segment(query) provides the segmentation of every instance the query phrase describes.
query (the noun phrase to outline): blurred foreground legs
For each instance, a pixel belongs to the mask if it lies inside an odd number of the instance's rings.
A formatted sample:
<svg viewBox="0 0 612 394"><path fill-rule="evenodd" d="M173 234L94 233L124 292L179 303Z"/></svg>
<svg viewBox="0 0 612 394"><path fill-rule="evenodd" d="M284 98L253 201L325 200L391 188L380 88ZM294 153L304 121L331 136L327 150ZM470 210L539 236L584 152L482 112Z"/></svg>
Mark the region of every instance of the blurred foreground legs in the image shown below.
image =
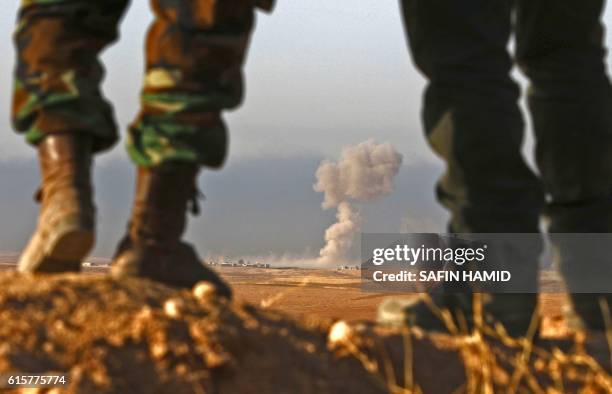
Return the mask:
<svg viewBox="0 0 612 394"><path fill-rule="evenodd" d="M550 238L556 252L561 270L571 296L576 323L584 328L601 330L605 328L600 301L602 297L611 300L608 289L612 271L609 238L598 233L612 233L612 90L606 72L604 38L604 29L601 19L604 7L603 0L588 1L568 0L561 2L550 0L530 1L520 1L517 11L517 61L531 82L528 99L536 140L536 160L548 198L545 213L549 221ZM572 242L565 233L585 233L583 242Z"/></svg>
<svg viewBox="0 0 612 394"><path fill-rule="evenodd" d="M544 203L543 191L536 175L530 170L521 154L524 129L524 122L518 106L519 88L509 75L513 64L507 45L512 31L511 18L514 1L500 1L472 0L460 3L443 0L403 0L403 9L406 28L414 61L429 81L424 98L423 120L426 135L432 148L446 163L446 171L437 186L437 198L452 213L448 231L456 233L539 233L539 216ZM524 335L530 325L537 301L537 294L494 294L483 299L485 312L502 322L513 335ZM474 322L471 289L449 289L431 297L435 305L452 313L454 318L467 320L468 326ZM510 246L511 252L492 263L501 265L518 264L524 281L535 282L530 288L536 289L539 247L533 247L528 255ZM418 302L405 308L413 324L439 329L442 323L434 324L437 318L426 303Z"/></svg>
<svg viewBox="0 0 612 394"><path fill-rule="evenodd" d="M221 116L222 111L240 105L243 95L242 70L255 18L255 8L271 9L273 1L234 0L221 2L152 0L155 19L147 38L147 68L139 115L130 128L127 145L130 157L139 168L136 199L127 234L119 246L113 271L120 276L143 276L177 286L189 286L200 280L212 281L222 294L229 295L229 289L213 274L204 268L192 247L179 241L186 225L185 216L188 202L196 192L196 177L200 166L217 168L222 166L227 152L227 131ZM102 50L117 38L119 22L128 4L128 0L111 0L100 2L81 0L35 0L24 3L20 10L18 27L15 36L17 55L13 115L14 126L32 144L38 146L43 170L42 207L37 231L22 257L22 271L57 271L76 270L93 245L94 222L90 175L92 155L112 146L117 140L117 129L111 107L103 97L100 88L104 73L99 57Z"/></svg>
<svg viewBox="0 0 612 394"><path fill-rule="evenodd" d="M470 0L459 5L443 0L403 0L406 27L415 63L429 80L424 102L423 119L426 133L431 146L447 163L447 171L438 184L437 196L452 214L449 232L480 233L539 233L540 213L545 212L549 219L551 238L558 254L562 272L572 295L573 306L582 327L599 330L604 329L600 298L611 298L602 292L612 273L612 265L603 245L577 248L559 241L563 233L612 233L612 90L605 71L602 22L603 1L502 1ZM530 80L529 105L537 141L536 158L541 175L541 182L527 166L521 155L524 125L517 103L520 91L509 75L513 64L507 46L513 26L516 34L517 61ZM535 294L493 294L488 309L503 322L526 328L535 304ZM522 265L521 272L536 281L538 255L522 256L515 250L500 264ZM439 306L470 316L469 300L457 300L467 294L435 294L434 299ZM432 315L422 303L408 307L418 319L429 322ZM516 9L516 24L512 26L512 13ZM524 316L516 320L508 316Z"/></svg>

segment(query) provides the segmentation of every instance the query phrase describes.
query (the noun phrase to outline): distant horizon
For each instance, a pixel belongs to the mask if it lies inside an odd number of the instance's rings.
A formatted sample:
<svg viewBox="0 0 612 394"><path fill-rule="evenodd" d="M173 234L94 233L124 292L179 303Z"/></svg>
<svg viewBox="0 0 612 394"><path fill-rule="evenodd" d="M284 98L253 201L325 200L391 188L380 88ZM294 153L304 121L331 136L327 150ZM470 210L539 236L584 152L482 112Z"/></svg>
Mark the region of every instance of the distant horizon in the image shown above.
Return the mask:
<svg viewBox="0 0 612 394"><path fill-rule="evenodd" d="M319 249L323 247L325 229L335 221L335 211L321 209L323 196L313 190L316 169L323 157L317 155L298 158L272 159L249 159L233 161L223 172L206 171L200 178L200 188L206 197L202 204L202 216L189 218L190 226L185 239L197 247L202 259L213 259L223 256L233 260L246 259L274 262L311 260L317 257ZM440 166L408 163L401 168L397 178L395 191L391 196L361 206L365 218L363 230L373 232L395 232L410 224L414 230L444 231L446 214L433 199L434 182L441 171ZM37 186L37 164L33 158L29 160L16 160L0 164L0 179L14 187L0 189L0 217L13 226L0 226L0 251L17 252L23 247L35 225L38 207L31 197ZM98 213L98 243L91 256L108 258L113 255L116 244L124 233L133 193L134 171L129 163L119 162L105 163L95 167L94 175ZM358 249L354 249L353 260L358 254Z"/></svg>

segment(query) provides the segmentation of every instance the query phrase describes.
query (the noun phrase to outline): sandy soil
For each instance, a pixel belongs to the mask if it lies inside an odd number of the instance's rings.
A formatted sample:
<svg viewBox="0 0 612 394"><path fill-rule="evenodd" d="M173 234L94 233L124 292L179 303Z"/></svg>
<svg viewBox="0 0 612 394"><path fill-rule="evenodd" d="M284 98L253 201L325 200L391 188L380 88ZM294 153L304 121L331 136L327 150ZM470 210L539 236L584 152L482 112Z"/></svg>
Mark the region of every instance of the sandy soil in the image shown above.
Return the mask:
<svg viewBox="0 0 612 394"><path fill-rule="evenodd" d="M362 292L360 288L360 272L354 271L287 269L266 269L243 267L215 267L232 286L237 299L267 309L282 312L297 318L309 316L354 322L366 320L373 322L376 318L376 310L381 301L390 296L405 296L399 295L381 294ZM567 301L565 294L548 292L541 295L542 310L544 318L542 333L546 337L564 337L570 334L563 317L563 308ZM0 253L0 271L14 269L16 254ZM547 289L563 289L556 277L547 276L544 282ZM85 268L86 274L104 274L107 268ZM102 264L108 261L100 258L91 258L92 263ZM405 297L415 297L412 293Z"/></svg>
<svg viewBox="0 0 612 394"><path fill-rule="evenodd" d="M0 373L20 371L32 373L55 371L69 374L69 393L315 393L336 393L346 390L352 393L383 393L385 388L353 358L338 358L326 348L326 334L330 326L323 321L292 321L272 312L263 312L239 303L230 304L214 298L198 297L188 291L178 291L143 280L116 281L95 275L64 275L42 278L12 273L0 273Z"/></svg>
<svg viewBox="0 0 612 394"><path fill-rule="evenodd" d="M234 287L237 297L247 302L298 317L315 315L319 317L352 321L375 320L377 308L381 301L387 297L394 296L414 297L414 294L380 294L361 292L359 271L310 270L294 269L261 269L238 267L219 268L222 274ZM570 334L563 317L563 308L568 298L562 293L546 293L541 295L542 311L544 318L542 333L547 337L562 337ZM550 283L556 279L546 278L546 288L562 288L556 283Z"/></svg>
<svg viewBox="0 0 612 394"><path fill-rule="evenodd" d="M498 392L510 386L521 392L569 393L573 392L612 393L612 379L608 372L609 354L605 336L587 336L575 342L569 338L547 339L534 344L524 339L514 340L486 329L471 336L430 335L417 329L407 332L381 328L371 323L382 295L361 293L357 272L284 269L223 268L221 273L235 286L236 300L230 303L193 290L176 290L144 280L113 280L104 274L105 268L88 268L83 276L72 274L40 277L10 272L11 264L0 264L0 325L0 374L10 372L46 373L55 372L68 374L70 385L62 391L12 391L22 393L255 393L259 394L322 393L408 393ZM562 296L545 295L544 300L546 318L551 322L558 318ZM551 325L549 337L560 335ZM332 318L349 320L336 322Z"/></svg>

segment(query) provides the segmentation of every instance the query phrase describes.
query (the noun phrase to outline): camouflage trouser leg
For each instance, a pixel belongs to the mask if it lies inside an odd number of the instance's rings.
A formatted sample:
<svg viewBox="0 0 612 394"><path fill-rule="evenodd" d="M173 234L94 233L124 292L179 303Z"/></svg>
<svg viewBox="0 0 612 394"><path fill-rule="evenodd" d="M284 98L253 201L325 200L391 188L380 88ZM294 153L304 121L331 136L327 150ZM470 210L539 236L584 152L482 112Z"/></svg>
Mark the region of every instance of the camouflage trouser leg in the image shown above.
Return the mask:
<svg viewBox="0 0 612 394"><path fill-rule="evenodd" d="M254 0L197 1L177 0L151 0L156 19L149 31L147 42L147 72L141 101L142 107L140 114L129 130L128 151L133 161L142 166L154 166L166 161L189 161L212 167L222 166L227 148L227 132L221 117L221 110L238 106L243 96L243 80L242 69L254 21Z"/></svg>
<svg viewBox="0 0 612 394"><path fill-rule="evenodd" d="M517 18L517 56L519 64L531 81L529 103L537 140L536 158L549 199L546 213L550 221L551 239L559 249L561 268L570 291L585 293L610 288L609 282L612 275L612 261L609 244L601 237L593 235L585 237L587 244L576 248L556 242L564 236L557 233L612 233L612 90L606 73L604 39L604 29L601 21L604 5L604 0L581 1L577 0L544 0L536 1L524 0L519 3ZM588 317L596 316L599 320L591 318L589 325L603 327L597 303L583 303L579 299L588 299L589 295L574 295L574 301L588 305L582 315Z"/></svg>
<svg viewBox="0 0 612 394"><path fill-rule="evenodd" d="M28 141L34 145L48 133L62 133L66 132L89 133L94 137L94 147L97 152L111 146L117 139L116 125L111 107L102 96L99 86L104 74L104 70L98 59L99 53L118 37L117 26L129 0L107 0L103 1L81 0L23 0L19 14L15 40L17 52L17 62L14 89L13 112L13 122L16 130L25 134Z"/></svg>

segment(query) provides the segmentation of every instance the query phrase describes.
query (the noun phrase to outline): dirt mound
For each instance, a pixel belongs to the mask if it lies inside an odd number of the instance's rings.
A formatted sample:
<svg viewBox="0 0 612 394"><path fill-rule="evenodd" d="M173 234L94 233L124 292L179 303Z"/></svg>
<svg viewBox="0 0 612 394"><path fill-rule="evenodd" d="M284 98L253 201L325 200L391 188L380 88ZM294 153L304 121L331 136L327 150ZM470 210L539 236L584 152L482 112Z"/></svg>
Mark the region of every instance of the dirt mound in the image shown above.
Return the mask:
<svg viewBox="0 0 612 394"><path fill-rule="evenodd" d="M60 372L69 374L70 385L67 393L278 393L370 393L385 392L384 386L353 357L340 357L327 349L326 338L331 323L318 321L294 322L272 312L264 312L246 305L225 303L195 292L174 290L161 285L142 280L117 281L101 276L64 275L51 277L35 277L13 273L0 273L0 372Z"/></svg>
<svg viewBox="0 0 612 394"><path fill-rule="evenodd" d="M63 275L41 278L6 271L0 274L0 374L10 372L39 373L66 373L69 377L68 393L255 393L259 394L310 393L425 393L540 392L544 393L585 392L612 392L612 378L609 374L610 355L606 337L585 337L581 343L568 340L546 341L515 340L492 332L490 328L451 336L426 334L417 328L401 331L383 328L367 322L351 324L312 318L292 320L282 314L236 302L230 303L210 297L206 286L180 291L144 280L114 280L102 275Z"/></svg>

